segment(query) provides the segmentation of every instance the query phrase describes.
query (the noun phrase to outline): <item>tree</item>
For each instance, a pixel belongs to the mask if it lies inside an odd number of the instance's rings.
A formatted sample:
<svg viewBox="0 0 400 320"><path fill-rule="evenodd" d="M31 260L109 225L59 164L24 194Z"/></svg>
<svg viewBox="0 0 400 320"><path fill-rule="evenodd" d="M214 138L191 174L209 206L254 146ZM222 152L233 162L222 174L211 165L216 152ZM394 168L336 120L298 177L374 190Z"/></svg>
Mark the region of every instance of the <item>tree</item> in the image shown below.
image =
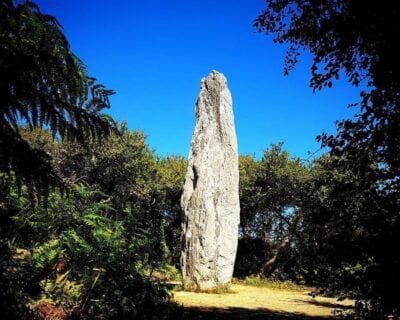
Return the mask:
<svg viewBox="0 0 400 320"><path fill-rule="evenodd" d="M0 4L0 119L0 170L7 173L14 172L18 180L31 186L35 185L44 189L51 183L57 182L57 177L52 170L49 156L43 150L31 148L20 134L19 125L24 124L30 128L44 127L50 130L53 136L62 139L81 141L93 137L103 136L111 130L110 118L100 113L103 109L109 107L109 96L114 92L97 83L94 78L88 76L86 68L82 61L74 55L57 19L49 15L41 13L37 5L30 1L19 3L12 0L3 0Z"/></svg>
<svg viewBox="0 0 400 320"><path fill-rule="evenodd" d="M330 181L334 185L328 186L329 191L321 208L314 208L318 213L313 215L322 217L322 225L334 223L338 227L336 233L320 233L322 240L337 241L341 238L357 234L352 240L364 256L342 256L342 263L348 263L348 270L353 270L353 279L358 278L355 288L358 300L363 302L364 307L360 309L363 316L376 318L398 311L400 307L391 294L400 284L398 273L400 262L399 254L389 249L396 240L400 229L400 136L400 50L397 45L400 34L400 7L398 3L386 1L381 3L340 0L307 1L299 0L268 0L266 8L253 24L259 31L274 35L274 42L291 44L285 60L285 74L293 69L302 50L309 50L313 56L310 85L314 91L331 86L343 71L350 83L356 86L363 84L366 89L360 91L359 114L352 120L339 121L337 136L322 134L319 138L324 146L329 146L332 159L323 167L343 173L349 172L354 179L349 183L342 179ZM340 221L353 221L348 230L339 227ZM332 206L333 203L341 204L340 200L346 200L349 206Z"/></svg>
<svg viewBox="0 0 400 320"><path fill-rule="evenodd" d="M372 181L368 186L366 179L355 171L346 169L338 164L338 157L325 155L316 161L312 169L312 183L302 205L302 221L296 237L297 263L302 277L309 283L357 300L359 314L368 319L384 319L386 314L396 312L398 303L393 293L399 284L399 276L397 271L399 267L399 253L391 246L399 241L399 228L396 207L396 199L392 197L383 197Z"/></svg>
<svg viewBox="0 0 400 320"><path fill-rule="evenodd" d="M164 225L166 244L169 250L171 264L178 267L180 266L181 244L181 219L182 211L180 203L183 190L183 187L188 165L187 160L180 156L168 156L170 157L160 159L157 164L159 175L159 188L163 196L162 214L164 219L165 227Z"/></svg>
<svg viewBox="0 0 400 320"><path fill-rule="evenodd" d="M367 164L373 161L384 164L378 175L386 182L388 188L392 189L399 186L400 150L400 77L400 50L397 45L400 34L400 5L396 2L385 1L378 6L372 2L361 2L346 0L303 1L299 0L267 0L267 7L253 24L260 31L275 35L274 41L280 43L289 43L290 45L285 61L285 75L294 68L301 50L309 50L313 55L310 85L314 91L327 87L331 87L334 80L338 79L342 70L352 85L358 86L365 79L367 89L360 92L361 100L359 104L361 111L355 120L346 120L338 123L338 135L334 137L325 134L320 137L324 145L332 148L332 152L338 155L345 153L357 170L370 172Z"/></svg>
<svg viewBox="0 0 400 320"><path fill-rule="evenodd" d="M179 209L179 199L187 162L178 156L160 160L147 144L145 133L137 131L132 132L123 124L118 128L119 134L113 134L100 141L91 141L84 145L72 142L53 141L50 133L43 129L20 129L21 134L32 148L41 148L52 157L54 169L72 187L63 194L57 189L48 194L46 206L42 203L31 205L24 185L18 198L13 177L8 178L0 190L5 200L5 207L0 206L0 217L13 216L5 226L1 222L5 220L0 218L0 250L9 254L0 257L0 282L4 292L1 297L0 309L6 309L8 318L22 319L28 302L36 301L33 306L34 312L45 314L49 310L79 315L83 318L142 318L154 316L158 306L164 308L162 301L168 298L164 285L151 278L152 270L177 271L166 264L172 260L168 254L178 248L177 234L180 227L174 225ZM21 251L33 256L34 264L15 261L16 253ZM54 269L65 271L69 275L58 282L54 276Z"/></svg>
<svg viewBox="0 0 400 320"><path fill-rule="evenodd" d="M275 277L286 278L291 275L286 271L291 259L290 246L297 231L301 216L301 207L305 197L310 178L309 170L300 159L291 157L288 152L283 149L283 143L272 145L270 149L264 151L263 157L260 162L249 156L242 156L239 161L240 177L240 194L241 212L240 235L238 254L236 266L236 273L241 276L256 273L262 276L271 276L275 273Z"/></svg>
<svg viewBox="0 0 400 320"><path fill-rule="evenodd" d="M127 233L136 236L141 233L142 239L141 256L139 260L145 265L152 268L156 268L163 265L168 254L165 242L164 231L165 216L164 218L165 202L164 191L160 182L159 168L156 153L147 145L145 133L138 131L129 131L125 122L118 126L118 134L112 134L101 141L96 141L83 145L76 143L59 143L52 154L58 174L71 184L83 181L111 197L113 207L124 221L124 227Z"/></svg>
<svg viewBox="0 0 400 320"><path fill-rule="evenodd" d="M162 265L168 257L169 263L178 265L180 253L180 199L187 168L187 162L184 158L177 156L161 158L149 147L146 141L146 135L140 131L129 131L125 122L117 127L119 134L112 134L108 137L99 141L88 142L84 145L72 142L53 142L50 133L44 130L21 130L21 134L29 142L32 147L40 147L52 156L54 169L60 177L70 185L84 182L110 196L113 208L118 212L130 211L130 215L122 214L123 218L127 220L125 226L127 231L140 230L144 232L143 237L150 241L143 241L143 257L147 256L147 262L151 261L156 266Z"/></svg>

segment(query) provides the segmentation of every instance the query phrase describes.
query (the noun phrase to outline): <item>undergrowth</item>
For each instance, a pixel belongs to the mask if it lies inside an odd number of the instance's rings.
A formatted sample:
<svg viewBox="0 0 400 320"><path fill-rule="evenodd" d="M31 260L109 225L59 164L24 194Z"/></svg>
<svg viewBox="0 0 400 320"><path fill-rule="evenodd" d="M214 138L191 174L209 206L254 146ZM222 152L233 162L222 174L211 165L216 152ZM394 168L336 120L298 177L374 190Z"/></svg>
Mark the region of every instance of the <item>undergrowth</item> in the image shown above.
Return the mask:
<svg viewBox="0 0 400 320"><path fill-rule="evenodd" d="M199 290L201 289L196 289L195 292L211 294L232 294L237 293L237 292L231 289L230 285L221 285L214 288L208 289Z"/></svg>
<svg viewBox="0 0 400 320"><path fill-rule="evenodd" d="M229 284L225 285L220 285L216 287L208 289L190 288L183 288L181 285L180 290L181 290L198 293L215 294L233 294L237 293L236 291L232 290L232 289Z"/></svg>
<svg viewBox="0 0 400 320"><path fill-rule="evenodd" d="M303 290L310 290L310 288L296 284L292 282L284 281L272 281L266 278L263 278L255 276L250 276L243 279L240 279L234 278L231 283L238 284L259 287L264 287L274 289L290 290L294 291Z"/></svg>

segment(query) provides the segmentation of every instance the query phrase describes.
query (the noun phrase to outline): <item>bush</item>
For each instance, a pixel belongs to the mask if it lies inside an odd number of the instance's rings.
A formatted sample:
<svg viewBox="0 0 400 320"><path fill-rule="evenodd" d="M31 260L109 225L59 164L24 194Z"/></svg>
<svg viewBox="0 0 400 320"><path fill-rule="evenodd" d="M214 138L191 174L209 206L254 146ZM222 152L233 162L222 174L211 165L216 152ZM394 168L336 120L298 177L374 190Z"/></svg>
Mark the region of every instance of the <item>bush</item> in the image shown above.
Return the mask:
<svg viewBox="0 0 400 320"><path fill-rule="evenodd" d="M159 318L169 310L168 302L171 297L164 284L152 281L143 272L146 262L142 254L146 247L146 239L141 232L134 234L128 232L126 214L118 214L113 209L109 198L100 192L83 184L78 184L67 197L57 192L50 194L47 207L39 206L22 212L14 219L21 230L29 230L34 236L29 241L25 239L23 244L32 246L30 250L20 249L16 259L12 259L11 251L8 259L0 261L0 267L3 272L0 276L0 280L5 277L11 280L3 288L15 296L15 300L20 300L18 305L11 304L7 308L14 309L15 319L28 317L30 312L26 307L28 304L32 313L39 317L54 315L61 318L76 315L83 319L149 319L155 317ZM167 265L166 269L171 277L177 275L177 270ZM22 260L24 254L29 259Z"/></svg>

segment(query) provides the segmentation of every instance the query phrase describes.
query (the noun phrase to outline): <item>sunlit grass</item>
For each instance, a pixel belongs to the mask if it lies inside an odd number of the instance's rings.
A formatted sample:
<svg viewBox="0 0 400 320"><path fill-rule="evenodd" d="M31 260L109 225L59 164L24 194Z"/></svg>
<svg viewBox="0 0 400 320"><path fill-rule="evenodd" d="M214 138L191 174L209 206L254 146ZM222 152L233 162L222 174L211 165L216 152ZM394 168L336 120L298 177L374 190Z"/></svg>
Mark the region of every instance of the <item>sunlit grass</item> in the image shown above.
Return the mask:
<svg viewBox="0 0 400 320"><path fill-rule="evenodd" d="M235 284L239 284L258 287L263 287L272 289L291 290L295 291L302 290L300 291L306 290L310 290L310 288L296 284L292 282L286 281L273 281L266 278L263 278L255 276L250 276L243 279L240 279L234 278L232 282Z"/></svg>
<svg viewBox="0 0 400 320"><path fill-rule="evenodd" d="M309 295L310 288L306 288L289 283L267 281L255 278L246 280L252 284L244 284L242 279L240 283L233 283L228 289L224 288L202 292L184 291L182 290L174 292L173 297L174 302L186 308L210 309L217 310L223 310L234 315L236 309L240 309L244 310L244 319L251 318L254 312L261 313L265 311L266 320L270 318L266 317L271 314L279 315L283 312L287 315L293 314L297 319L300 314L306 317L325 317L328 319L333 319L332 314L333 310L341 310L346 311L351 309L353 302L349 300L341 301L337 301L337 299L317 296L319 297L314 298Z"/></svg>

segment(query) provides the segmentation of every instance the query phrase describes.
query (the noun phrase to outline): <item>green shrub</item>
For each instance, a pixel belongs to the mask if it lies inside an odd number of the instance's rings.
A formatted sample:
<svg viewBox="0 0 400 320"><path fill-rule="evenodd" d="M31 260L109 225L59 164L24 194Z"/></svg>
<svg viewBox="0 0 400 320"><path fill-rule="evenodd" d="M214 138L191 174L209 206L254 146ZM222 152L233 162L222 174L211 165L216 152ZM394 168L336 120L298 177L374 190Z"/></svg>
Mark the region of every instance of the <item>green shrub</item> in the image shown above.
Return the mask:
<svg viewBox="0 0 400 320"><path fill-rule="evenodd" d="M234 279L233 282L234 283L252 286L259 287L265 287L273 289L294 290L301 290L305 289L305 287L286 281L272 281L266 278L262 278L257 276L250 276L243 279Z"/></svg>
<svg viewBox="0 0 400 320"><path fill-rule="evenodd" d="M145 270L150 270L154 264L150 264L145 254L152 246L147 247L149 241L140 229L136 235L125 214L117 214L111 206L111 202L109 198L97 190L84 184L75 185L70 195L62 196L58 191L49 195L47 207L41 205L22 212L15 219L20 230L27 230L35 236L30 241L32 248L32 256L28 263L22 263L20 258L16 263L18 268L9 265L7 277L23 285L18 291L14 285L10 289L24 305L28 305L35 314L41 308L51 308L67 315L78 314L81 319L148 319L168 314L170 295L165 285L160 282L154 282L145 274ZM176 278L178 273L174 267L167 266L165 270L169 277ZM26 281L30 282L37 289L28 291ZM28 315L27 310L18 313ZM20 274L27 278L21 279ZM5 264L0 264L4 268Z"/></svg>
<svg viewBox="0 0 400 320"><path fill-rule="evenodd" d="M161 270L161 271L164 275L166 280L169 281L181 282L182 281L181 272L175 266L168 264L166 264Z"/></svg>

